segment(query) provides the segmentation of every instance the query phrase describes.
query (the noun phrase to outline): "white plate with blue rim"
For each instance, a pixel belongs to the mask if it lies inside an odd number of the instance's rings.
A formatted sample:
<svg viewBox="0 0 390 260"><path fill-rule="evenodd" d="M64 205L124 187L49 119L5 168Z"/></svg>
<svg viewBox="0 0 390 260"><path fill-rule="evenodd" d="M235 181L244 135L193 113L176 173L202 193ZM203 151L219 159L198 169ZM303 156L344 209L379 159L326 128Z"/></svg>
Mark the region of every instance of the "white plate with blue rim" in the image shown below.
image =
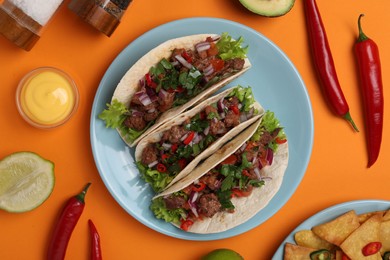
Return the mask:
<svg viewBox="0 0 390 260"><path fill-rule="evenodd" d="M140 222L152 229L163 234L181 239L202 241L222 239L238 235L255 228L275 214L290 198L303 178L311 155L314 131L313 116L310 100L303 81L297 70L287 56L274 43L258 32L248 27L233 21L214 18L189 18L166 23L147 32L129 44L114 60L107 70L100 83L93 104L90 123L90 135L93 154L96 166L103 181L110 193L123 209ZM251 69L226 87L230 87L236 85L251 86L256 99L264 108L275 112L286 132L289 142L289 164L281 188L266 207L248 221L232 229L220 233L208 234L196 234L183 231L164 221L155 218L153 214L149 209L150 201L154 194L152 190L140 177L134 162L134 149L127 146L119 136L116 130L106 128L104 122L97 117L111 100L115 88L126 71L141 57L150 50L165 41L170 39L193 34L208 33L215 33L220 34L227 31L233 38L244 37L244 44L249 45L248 57L252 65Z"/></svg>

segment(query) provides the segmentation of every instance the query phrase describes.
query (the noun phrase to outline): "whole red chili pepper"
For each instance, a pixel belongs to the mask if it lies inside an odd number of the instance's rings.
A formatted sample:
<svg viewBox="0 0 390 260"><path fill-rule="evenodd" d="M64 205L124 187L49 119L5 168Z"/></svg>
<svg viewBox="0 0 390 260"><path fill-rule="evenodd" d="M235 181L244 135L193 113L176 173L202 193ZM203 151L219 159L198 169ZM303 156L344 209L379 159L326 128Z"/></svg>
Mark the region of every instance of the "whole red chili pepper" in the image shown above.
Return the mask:
<svg viewBox="0 0 390 260"><path fill-rule="evenodd" d="M309 34L309 39L311 46L314 64L323 87L323 91L327 98L330 105L336 114L342 117L351 123L355 131L359 131L350 115L349 108L339 83L333 59L329 45L325 29L315 0L304 0L307 26Z"/></svg>
<svg viewBox="0 0 390 260"><path fill-rule="evenodd" d="M362 30L360 21L363 14L360 14L358 21L359 36L355 46L355 52L357 59L359 70L363 100L365 107L366 133L369 159L367 168L368 167L372 166L376 161L379 155L382 137L383 121L384 102L382 81L380 60L378 47L375 42L367 37Z"/></svg>
<svg viewBox="0 0 390 260"><path fill-rule="evenodd" d="M91 244L91 259L94 260L102 260L102 254L101 249L100 236L94 224L90 218L88 221L90 229L91 239L92 237Z"/></svg>
<svg viewBox="0 0 390 260"><path fill-rule="evenodd" d="M91 183L88 183L85 187L82 192L75 196L69 199L63 210L58 222L54 230L53 236L51 241L49 247L47 258L49 260L62 260L64 259L68 243L70 239L72 233L82 213L85 206L85 201L84 201L86 193Z"/></svg>

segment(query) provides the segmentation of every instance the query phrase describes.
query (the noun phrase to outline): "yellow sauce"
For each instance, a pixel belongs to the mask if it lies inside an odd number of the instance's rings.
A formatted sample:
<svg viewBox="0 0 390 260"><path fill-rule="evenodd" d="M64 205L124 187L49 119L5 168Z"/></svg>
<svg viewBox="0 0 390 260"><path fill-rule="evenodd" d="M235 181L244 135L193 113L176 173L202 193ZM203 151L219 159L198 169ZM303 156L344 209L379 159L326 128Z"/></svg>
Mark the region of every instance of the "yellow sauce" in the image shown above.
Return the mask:
<svg viewBox="0 0 390 260"><path fill-rule="evenodd" d="M75 94L71 82L64 76L54 71L42 71L35 75L25 82L20 95L20 105L27 117L38 124L49 125L55 124L65 119L73 110L75 103Z"/></svg>

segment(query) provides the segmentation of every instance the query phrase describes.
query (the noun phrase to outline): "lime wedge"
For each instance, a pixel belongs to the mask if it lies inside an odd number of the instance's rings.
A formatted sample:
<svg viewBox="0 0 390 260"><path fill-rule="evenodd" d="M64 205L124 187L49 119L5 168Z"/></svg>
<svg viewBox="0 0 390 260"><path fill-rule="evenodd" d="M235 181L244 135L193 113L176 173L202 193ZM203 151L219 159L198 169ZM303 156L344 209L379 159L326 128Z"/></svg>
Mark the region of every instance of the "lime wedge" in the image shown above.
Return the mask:
<svg viewBox="0 0 390 260"><path fill-rule="evenodd" d="M31 152L16 152L6 157L0 161L0 209L1 209L11 212L23 212L31 210L42 204L49 196L53 190L55 181L54 170L54 164L35 153Z"/></svg>
<svg viewBox="0 0 390 260"><path fill-rule="evenodd" d="M243 260L244 258L238 253L233 250L224 248L220 248L222 249L216 249L212 251L206 255L201 258L201 260Z"/></svg>

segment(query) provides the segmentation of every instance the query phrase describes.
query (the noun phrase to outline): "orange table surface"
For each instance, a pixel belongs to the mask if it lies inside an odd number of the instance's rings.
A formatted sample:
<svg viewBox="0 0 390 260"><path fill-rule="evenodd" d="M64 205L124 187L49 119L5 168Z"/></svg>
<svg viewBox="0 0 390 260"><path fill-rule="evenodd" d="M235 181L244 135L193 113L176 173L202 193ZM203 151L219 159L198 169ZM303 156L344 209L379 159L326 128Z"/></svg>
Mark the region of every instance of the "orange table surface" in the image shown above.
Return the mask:
<svg viewBox="0 0 390 260"><path fill-rule="evenodd" d="M53 192L47 201L33 211L17 214L0 211L0 259L44 259L53 226L67 199L79 192L87 182L92 182L86 201L86 207L72 235L67 251L66 259L88 259L90 248L87 220L92 218L101 236L104 259L196 259L214 249L225 247L236 250L247 259L270 259L286 236L300 223L317 212L330 206L351 200L368 199L389 200L390 152L389 119L390 111L389 106L385 106L384 134L379 159L370 169L366 168L367 160L363 107L353 47L357 34L357 19L360 13L366 14L362 21L366 34L377 42L381 57L385 96L390 82L390 0L371 0L317 1L327 33L342 88L349 103L351 114L360 129L360 133L355 133L348 123L331 112L322 94L311 62L302 1L297 0L294 7L287 15L276 18L266 18L253 14L241 6L238 0L215 0L161 1L135 0L130 5L118 28L110 38L104 35L85 23L67 8L67 0L60 8L33 49L29 52L20 49L4 38L0 36L0 120L0 158L17 151L34 151L55 163L56 184ZM243 234L222 240L197 242L177 239L160 234L143 225L123 210L110 194L103 183L95 166L90 144L89 128L91 108L98 85L107 68L122 49L145 32L164 23L187 17L214 17L228 19L249 26L266 36L284 51L299 71L304 81L311 99L314 117L314 142L311 159L303 179L291 198L276 214L259 226ZM79 109L73 118L63 126L50 130L39 130L28 125L18 114L15 102L15 91L19 80L29 71L39 66L54 66L62 69L71 75L77 82L81 96Z"/></svg>

